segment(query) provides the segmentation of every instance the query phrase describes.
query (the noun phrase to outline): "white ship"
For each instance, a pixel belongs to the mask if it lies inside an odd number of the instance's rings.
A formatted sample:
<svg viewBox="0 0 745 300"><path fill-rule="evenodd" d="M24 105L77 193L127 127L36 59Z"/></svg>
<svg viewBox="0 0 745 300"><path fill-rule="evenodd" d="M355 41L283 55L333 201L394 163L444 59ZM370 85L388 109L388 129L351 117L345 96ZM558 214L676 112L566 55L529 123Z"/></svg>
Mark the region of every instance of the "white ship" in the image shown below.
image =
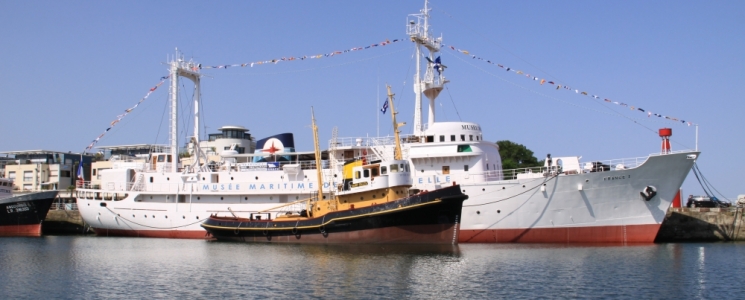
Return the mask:
<svg viewBox="0 0 745 300"><path fill-rule="evenodd" d="M416 104L412 135L402 137L403 154L414 170L412 192L433 190L458 183L470 199L464 201L458 239L462 243L527 242L653 242L667 210L699 154L696 150L671 152L668 147L646 157L581 163L579 156L550 158L544 167L503 171L497 144L483 140L481 125L470 122L435 122L434 101L447 82L443 74L445 69L436 56L443 41L430 35L427 1L420 14L411 15L406 32L417 45ZM305 161L299 161L300 155L289 155L291 161L258 169L236 163L244 155L226 154L222 163L211 168L200 160L199 150L192 166L179 166L177 148L176 97L179 77L193 80L196 88L195 101L199 98L199 74L196 64L179 59L171 62L171 96L172 100L170 150L152 154L147 161L114 163L112 169L100 172L100 185L95 188L87 181L78 191L78 204L82 217L98 234L154 237L199 238L208 237L199 224L211 215L249 218L254 213L307 197L318 190L318 181L314 179L315 165L313 155ZM329 144L328 161L324 162L324 191L331 187L342 189L352 181L333 176L346 168L392 159L395 139L391 137L336 138L335 132ZM422 122L422 94L430 100L427 123ZM195 111L194 136L199 137L198 111ZM669 129L660 132L664 139L670 137ZM269 218L281 212L268 211ZM419 73L424 64L424 74Z"/></svg>
<svg viewBox="0 0 745 300"><path fill-rule="evenodd" d="M549 158L543 168L503 170L497 144L483 140L482 128L479 124L468 122L435 122L435 99L448 81L443 74L445 69L437 56L443 41L430 35L427 2L420 14L410 15L406 31L417 46L417 71L414 88L416 100L413 134L404 138L404 157L408 158L415 171L413 189L430 190L457 183L470 198L464 202L458 242L467 243L524 242L528 243L615 242L653 242L668 208L698 156L698 151L670 151L669 144L670 129L660 129L660 135L664 138L662 152L645 157L581 163L579 156ZM371 153L367 160L374 160L376 156L392 157L391 138L346 138L331 141L330 158L338 157L343 151ZM422 124L422 94L429 99L428 123ZM425 72L420 74L423 63Z"/></svg>
<svg viewBox="0 0 745 300"><path fill-rule="evenodd" d="M111 162L111 168L99 171L95 182L80 182L77 191L77 201L82 218L98 235L182 238L207 238L206 231L199 225L211 215L222 216L249 217L252 212L263 211L265 216L276 216L277 212L268 209L309 197L318 190L313 152L306 153L286 152L282 144L283 134L267 139L263 145L257 145L264 154L242 155L264 157L263 162L253 162L240 163L234 158L227 159L217 164L210 164L199 147L192 147L194 155L192 165L181 165L179 161L178 144L177 99L179 79L183 77L192 81L195 87L194 108L200 107L200 75L197 64L179 56L170 63L171 90L170 145L158 148L145 159L123 158ZM199 138L199 110L194 111L194 136ZM327 192L334 179L330 177L325 184ZM195 137L190 144L199 146L199 142ZM329 171L324 169L325 176L329 176ZM305 161L300 157L308 157Z"/></svg>

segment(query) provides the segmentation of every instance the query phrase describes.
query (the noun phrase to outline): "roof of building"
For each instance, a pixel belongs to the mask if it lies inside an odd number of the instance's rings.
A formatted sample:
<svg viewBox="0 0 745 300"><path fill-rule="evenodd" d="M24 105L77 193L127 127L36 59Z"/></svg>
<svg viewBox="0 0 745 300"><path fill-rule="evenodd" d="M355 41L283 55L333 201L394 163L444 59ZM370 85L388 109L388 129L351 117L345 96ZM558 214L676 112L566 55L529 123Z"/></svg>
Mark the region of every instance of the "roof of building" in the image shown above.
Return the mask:
<svg viewBox="0 0 745 300"><path fill-rule="evenodd" d="M0 154L19 155L43 154L63 154L82 155L94 155L92 154L74 153L70 151L66 152L62 151L40 150L24 150L22 151L12 151L0 152Z"/></svg>
<svg viewBox="0 0 745 300"><path fill-rule="evenodd" d="M134 150L147 149L151 149L154 147L168 147L168 145L156 144L135 144L131 145L124 145L104 146L100 146L96 147L97 149L108 150Z"/></svg>

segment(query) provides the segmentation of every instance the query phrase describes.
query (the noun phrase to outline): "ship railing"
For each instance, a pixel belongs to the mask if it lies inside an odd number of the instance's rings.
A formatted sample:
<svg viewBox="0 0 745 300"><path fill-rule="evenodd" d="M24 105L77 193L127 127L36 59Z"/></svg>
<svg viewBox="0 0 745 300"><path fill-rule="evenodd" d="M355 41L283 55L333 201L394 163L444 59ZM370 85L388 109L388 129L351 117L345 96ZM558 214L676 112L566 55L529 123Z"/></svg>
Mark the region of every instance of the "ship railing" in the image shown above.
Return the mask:
<svg viewBox="0 0 745 300"><path fill-rule="evenodd" d="M336 139L336 147L365 147L380 146L395 145L395 136L383 136L381 137L340 137ZM419 137L412 135L400 135L401 142L402 144L419 142ZM334 146L330 144L334 141L329 141L330 146Z"/></svg>
<svg viewBox="0 0 745 300"><path fill-rule="evenodd" d="M78 210L78 208L77 203L60 203L54 202L56 203L52 203L52 205L50 208L50 210L63 210L74 211Z"/></svg>
<svg viewBox="0 0 745 300"><path fill-rule="evenodd" d="M551 173L548 168L542 167L530 167L528 168L510 169L501 171L502 179L500 180L513 180L519 177L531 178L532 177L543 177ZM492 180L498 180L500 171L490 171L487 173L495 173L495 175L492 175L488 178L496 178ZM552 172L558 171L557 168L552 168Z"/></svg>
<svg viewBox="0 0 745 300"><path fill-rule="evenodd" d="M638 167L644 163L650 157L648 156L646 157L641 157L627 158L604 160L589 160L581 164L583 171L588 172L603 172L608 171L619 170L632 169Z"/></svg>
<svg viewBox="0 0 745 300"><path fill-rule="evenodd" d="M231 169L235 171L245 172L252 171L272 171L281 170L283 166L288 165L300 165L300 168L306 170L316 169L316 160L304 160L302 161L291 161L269 162L264 165L264 162L258 163L251 163L245 164L241 163L232 165ZM330 163L329 160L322 160L321 163L322 168L325 169L329 168ZM214 171L221 170L219 167L214 169L216 170Z"/></svg>

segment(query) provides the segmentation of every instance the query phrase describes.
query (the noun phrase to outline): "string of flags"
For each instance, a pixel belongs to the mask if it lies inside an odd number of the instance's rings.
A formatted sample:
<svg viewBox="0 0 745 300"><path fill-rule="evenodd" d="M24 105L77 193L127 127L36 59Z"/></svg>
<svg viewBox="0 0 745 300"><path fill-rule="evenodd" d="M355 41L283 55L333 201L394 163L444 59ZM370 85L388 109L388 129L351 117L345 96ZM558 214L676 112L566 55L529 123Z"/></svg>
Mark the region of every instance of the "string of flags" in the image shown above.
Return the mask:
<svg viewBox="0 0 745 300"><path fill-rule="evenodd" d="M336 56L350 52L364 50L372 48L385 46L397 42L403 41L405 39L396 39L392 40L386 39L385 41L361 47L355 47L339 51L335 51L323 54L309 55L296 56L284 57L268 60L237 64L209 66L205 66L198 64L198 69L226 69L230 67L254 67L254 65L275 64L285 61L291 61L311 59L317 59Z"/></svg>
<svg viewBox="0 0 745 300"><path fill-rule="evenodd" d="M197 65L197 69L226 69L230 67L242 67L274 63L275 64L285 61L290 61L312 59L317 59L335 56L350 52L385 46L397 42L404 41L404 39L396 39L392 40L386 39L385 41L373 44L367 46L355 47L348 49L321 54L313 55L308 55L285 57L275 59L238 64L210 66ZM142 99L131 108L126 109L124 113L117 116L115 120L111 122L109 127L86 147L84 153L86 153L96 145L100 139L127 115L141 104L145 100L160 86L170 77L170 75L159 78L162 79L158 84L151 88Z"/></svg>
<svg viewBox="0 0 745 300"><path fill-rule="evenodd" d="M83 153L87 153L101 138L117 124L126 116L132 111L136 108L145 100L160 86L171 76L169 75L160 78L160 82L151 88L149 90L144 97L139 100L134 106L125 110L123 114L118 115L115 120L111 122L109 127L101 134L96 138L88 145Z"/></svg>
<svg viewBox="0 0 745 300"><path fill-rule="evenodd" d="M595 99L601 99L605 102L610 103L629 108L630 110L645 113L649 117L653 116L680 123L690 126L694 123L683 120L678 118L655 113L637 106L630 105L626 103L611 100L607 98L603 98L597 95L591 94L587 92L572 88L567 85L563 85L557 82L551 81L528 74L516 69L511 68L477 56L472 54L466 50L459 49L450 45L445 46L452 50L469 56L473 59L477 59L514 73L523 76L540 84L541 85L546 85L555 86L555 90L566 90L581 95L591 97Z"/></svg>

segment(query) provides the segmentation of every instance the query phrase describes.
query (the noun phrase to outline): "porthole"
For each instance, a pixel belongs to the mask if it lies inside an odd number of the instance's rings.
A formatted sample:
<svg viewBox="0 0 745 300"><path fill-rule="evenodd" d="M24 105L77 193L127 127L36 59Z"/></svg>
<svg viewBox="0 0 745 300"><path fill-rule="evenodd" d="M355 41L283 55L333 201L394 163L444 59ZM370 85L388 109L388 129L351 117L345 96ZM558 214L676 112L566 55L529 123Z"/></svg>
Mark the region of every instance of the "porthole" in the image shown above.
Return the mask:
<svg viewBox="0 0 745 300"><path fill-rule="evenodd" d="M196 217L197 221L199 218L197 215Z"/></svg>
<svg viewBox="0 0 745 300"><path fill-rule="evenodd" d="M182 216L182 219L185 219L185 216Z"/></svg>
<svg viewBox="0 0 745 300"><path fill-rule="evenodd" d="M589 182L589 178L588 180L587 178L585 182Z"/></svg>
<svg viewBox="0 0 745 300"><path fill-rule="evenodd" d="M197 200L200 200L200 197L197 197Z"/></svg>
<svg viewBox="0 0 745 300"><path fill-rule="evenodd" d="M234 180L233 176L232 178L231 176L231 181Z"/></svg>
<svg viewBox="0 0 745 300"><path fill-rule="evenodd" d="M482 188L482 191L485 191L485 188Z"/></svg>
<svg viewBox="0 0 745 300"><path fill-rule="evenodd" d="M501 210L497 210L497 213L501 213Z"/></svg>
<svg viewBox="0 0 745 300"><path fill-rule="evenodd" d="M307 175L305 175L304 178L307 179Z"/></svg>
<svg viewBox="0 0 745 300"><path fill-rule="evenodd" d="M477 214L480 214L480 211L477 211Z"/></svg>
<svg viewBox="0 0 745 300"><path fill-rule="evenodd" d="M361 197L360 196L360 200L363 200L365 198Z"/></svg>
<svg viewBox="0 0 745 300"><path fill-rule="evenodd" d="M244 197L244 200L247 200L247 197Z"/></svg>
<svg viewBox="0 0 745 300"><path fill-rule="evenodd" d="M135 218L135 215L133 213L132 217Z"/></svg>
<svg viewBox="0 0 745 300"><path fill-rule="evenodd" d="M269 200L273 200L273 198L274 197L270 196Z"/></svg>
<svg viewBox="0 0 745 300"><path fill-rule="evenodd" d="M337 174L334 174L335 179L337 176Z"/></svg>
<svg viewBox="0 0 745 300"><path fill-rule="evenodd" d="M154 214L153 216L152 214L152 218L155 218Z"/></svg>
<svg viewBox="0 0 745 300"><path fill-rule="evenodd" d="M205 181L205 177L202 177L202 181Z"/></svg>
<svg viewBox="0 0 745 300"><path fill-rule="evenodd" d="M147 215L144 215L145 218L147 218Z"/></svg>
<svg viewBox="0 0 745 300"><path fill-rule="evenodd" d="M525 188L525 185L522 185L523 188Z"/></svg>
<svg viewBox="0 0 745 300"><path fill-rule="evenodd" d="M219 198L222 200L225 198L221 197Z"/></svg>
<svg viewBox="0 0 745 300"><path fill-rule="evenodd" d="M285 176L280 176L280 179L283 179L284 177Z"/></svg>
<svg viewBox="0 0 745 300"><path fill-rule="evenodd" d="M502 190L505 190L506 188L507 187L502 187Z"/></svg>
<svg viewBox="0 0 745 300"><path fill-rule="evenodd" d="M150 199L153 199L152 195L151 197L150 195Z"/></svg>
<svg viewBox="0 0 745 300"><path fill-rule="evenodd" d="M166 214L165 216L166 220L168 217Z"/></svg>
<svg viewBox="0 0 745 300"><path fill-rule="evenodd" d="M326 199L326 198L325 194L322 199Z"/></svg>
<svg viewBox="0 0 745 300"><path fill-rule="evenodd" d="M170 177L167 177L167 181L171 180L170 179Z"/></svg>
<svg viewBox="0 0 745 300"><path fill-rule="evenodd" d="M256 175L255 180L258 180L258 176L257 177Z"/></svg>

